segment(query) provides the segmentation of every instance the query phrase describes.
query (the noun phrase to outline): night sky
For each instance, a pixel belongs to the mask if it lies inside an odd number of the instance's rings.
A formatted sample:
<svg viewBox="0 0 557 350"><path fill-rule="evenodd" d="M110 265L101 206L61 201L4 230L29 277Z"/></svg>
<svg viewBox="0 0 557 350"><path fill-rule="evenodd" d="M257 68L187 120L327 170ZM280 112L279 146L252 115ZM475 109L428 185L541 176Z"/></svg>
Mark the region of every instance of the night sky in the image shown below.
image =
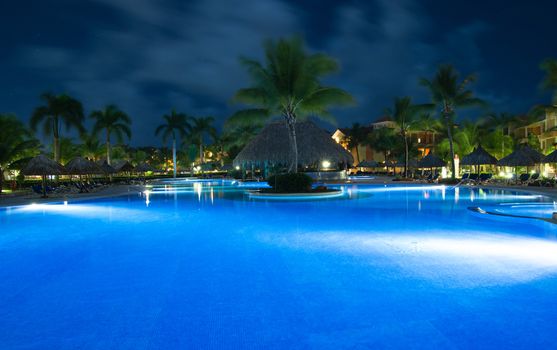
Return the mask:
<svg viewBox="0 0 557 350"><path fill-rule="evenodd" d="M549 94L540 91L539 86L543 76L538 64L547 57L557 58L557 27L555 23L557 1L400 1L392 0L358 1L214 0L195 1L129 0L25 0L0 2L1 74L0 113L12 112L27 121L42 92L68 93L82 101L87 112L113 102L130 114L134 121L132 145L160 144L152 132L164 114L173 108L195 116L213 115L220 125L238 106L230 105L230 98L236 90L248 84L247 74L238 62L238 56L261 58L263 39L299 34L305 38L310 50L326 52L340 61L343 70L326 81L350 91L358 101L357 107L335 111L339 125L347 126L354 122L368 123L379 117L395 96L412 95L419 102L427 102L428 95L417 83L418 77L431 77L439 63L452 63L463 73L477 73L479 79L473 90L499 112L524 113L535 103L549 103Z"/></svg>

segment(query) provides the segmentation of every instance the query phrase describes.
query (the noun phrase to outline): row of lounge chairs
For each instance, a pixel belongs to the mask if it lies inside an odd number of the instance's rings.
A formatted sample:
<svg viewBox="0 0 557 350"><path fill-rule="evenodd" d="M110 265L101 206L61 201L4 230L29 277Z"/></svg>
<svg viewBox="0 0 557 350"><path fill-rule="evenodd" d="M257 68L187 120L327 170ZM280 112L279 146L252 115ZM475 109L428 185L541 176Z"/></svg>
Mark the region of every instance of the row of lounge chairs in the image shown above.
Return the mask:
<svg viewBox="0 0 557 350"><path fill-rule="evenodd" d="M511 184L528 185L537 184L540 180L540 173L535 173L531 174L527 173L520 174L517 178L514 174L512 178L501 181L502 180L498 181L493 178L493 174L489 173L483 173L479 174L475 173L464 173L461 179L461 184L471 183L476 184L497 183L510 185Z"/></svg>
<svg viewBox="0 0 557 350"><path fill-rule="evenodd" d="M72 182L61 183L55 186L46 186L46 193L69 193L74 192L83 193L87 193L95 190L106 185L106 183L97 181L88 181L78 182L70 181ZM38 184L31 187L32 192L39 194L43 194L43 189L42 185Z"/></svg>

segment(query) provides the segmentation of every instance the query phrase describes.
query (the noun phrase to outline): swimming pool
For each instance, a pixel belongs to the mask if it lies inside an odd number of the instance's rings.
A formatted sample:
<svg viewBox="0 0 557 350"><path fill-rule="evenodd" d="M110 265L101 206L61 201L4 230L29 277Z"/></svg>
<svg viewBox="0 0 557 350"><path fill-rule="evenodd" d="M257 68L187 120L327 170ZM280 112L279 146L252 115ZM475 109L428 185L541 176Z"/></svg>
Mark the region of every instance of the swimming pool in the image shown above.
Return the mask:
<svg viewBox="0 0 557 350"><path fill-rule="evenodd" d="M256 186L222 181L184 181L160 183L144 193L90 201L17 207L0 210L0 349L173 349L206 348L321 349L393 348L398 349L517 349L557 348L557 226L546 221L483 215L467 209L472 206L523 210L532 215L550 216L555 203L548 197L526 193L431 186L345 185L342 197L318 200L272 200L252 199L244 193Z"/></svg>

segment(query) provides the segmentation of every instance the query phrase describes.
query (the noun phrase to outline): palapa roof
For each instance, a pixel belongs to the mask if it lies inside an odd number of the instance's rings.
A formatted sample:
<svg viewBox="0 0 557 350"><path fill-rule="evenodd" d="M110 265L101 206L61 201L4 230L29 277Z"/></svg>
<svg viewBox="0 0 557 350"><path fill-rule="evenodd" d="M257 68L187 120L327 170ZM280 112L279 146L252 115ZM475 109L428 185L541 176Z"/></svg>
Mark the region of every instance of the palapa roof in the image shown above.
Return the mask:
<svg viewBox="0 0 557 350"><path fill-rule="evenodd" d="M115 169L116 172L129 172L134 171L134 169L133 165L129 162L125 160L121 160L121 161L115 163L111 166Z"/></svg>
<svg viewBox="0 0 557 350"><path fill-rule="evenodd" d="M153 171L153 169L148 163L144 162L139 164L135 167L135 171L138 172L144 172Z"/></svg>
<svg viewBox="0 0 557 350"><path fill-rule="evenodd" d="M433 168L444 167L446 164L446 162L437 156L431 153L427 155L418 162L418 168Z"/></svg>
<svg viewBox="0 0 557 350"><path fill-rule="evenodd" d="M476 165L497 164L497 159L486 151L481 145L477 146L471 153L463 157L460 163L462 165Z"/></svg>
<svg viewBox="0 0 557 350"><path fill-rule="evenodd" d="M28 163L22 170L22 174L27 175L41 175L39 176L48 175L61 175L65 173L64 167L60 164L51 159L46 156L41 154L31 159Z"/></svg>
<svg viewBox="0 0 557 350"><path fill-rule="evenodd" d="M117 172L111 165L110 166L106 160L101 160L97 162L97 163L104 173L109 174L113 174Z"/></svg>
<svg viewBox="0 0 557 350"><path fill-rule="evenodd" d="M75 157L65 165L66 173L72 175L100 174L104 173L103 169L98 165L94 162L81 157Z"/></svg>
<svg viewBox="0 0 557 350"><path fill-rule="evenodd" d="M265 161L273 164L289 164L292 159L292 153L286 124L282 121L278 122L273 122L264 127L257 136L252 139L237 156L233 162L234 166L248 164L263 164ZM298 152L298 161L300 165L310 165L326 160L332 163L338 163L343 162L350 165L354 162L352 155L333 140L328 133L310 121L304 121L302 122L297 122L295 127Z"/></svg>
<svg viewBox="0 0 557 350"><path fill-rule="evenodd" d="M523 148L519 148L507 156L503 158L498 161L497 165L504 166L509 166L513 167L518 166L532 166L541 161L541 159L536 161L528 151Z"/></svg>
<svg viewBox="0 0 557 350"><path fill-rule="evenodd" d="M521 146L522 151L529 155L535 162L536 163L541 163L544 157L545 156L541 153L535 150L528 145L525 145Z"/></svg>
<svg viewBox="0 0 557 350"><path fill-rule="evenodd" d="M542 159L542 163L557 163L557 150L556 150L547 155Z"/></svg>

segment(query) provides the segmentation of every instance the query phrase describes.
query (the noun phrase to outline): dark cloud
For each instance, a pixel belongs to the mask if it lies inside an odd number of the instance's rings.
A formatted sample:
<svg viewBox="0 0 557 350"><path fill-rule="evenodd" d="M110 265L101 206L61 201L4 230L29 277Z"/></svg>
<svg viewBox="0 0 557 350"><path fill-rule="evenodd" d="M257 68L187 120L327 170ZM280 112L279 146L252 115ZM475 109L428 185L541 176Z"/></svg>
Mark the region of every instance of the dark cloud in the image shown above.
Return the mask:
<svg viewBox="0 0 557 350"><path fill-rule="evenodd" d="M478 72L480 78L476 92L491 102L495 108L520 112L540 98L535 89L541 75L536 64L547 55L557 56L555 48L541 47L539 53L529 58L527 72L516 69L526 63L515 57L501 56L500 61L494 60L498 50L493 45L493 38L505 38L508 23L466 13L471 5L443 12L445 5L407 0L398 1L378 0L371 2L298 2L282 0L211 0L190 2L143 0L94 0L79 2L58 0L55 7L39 5L26 12L16 4L7 10L17 17L26 13L26 27L8 18L0 24L0 29L12 28L21 36L19 41L4 33L9 54L0 57L0 70L7 83L6 93L0 96L3 110L18 112L25 120L38 100L38 94L45 90L66 91L81 99L89 111L114 101L134 117L134 144L156 143L151 133L162 115L173 107L194 115L214 115L220 123L235 109L227 103L234 91L248 83L248 77L238 61L239 56L261 58L261 44L264 38L303 34L311 50L328 52L342 63L342 72L328 80L354 93L359 103L357 107L336 111L340 125L371 121L390 105L394 96L411 95L420 100L427 100L427 93L417 84L418 78L431 76L439 63L452 62L465 73ZM507 71L514 69L532 85L526 90L521 85L501 82ZM539 25L532 30L533 37L546 28ZM57 20L49 26L49 13Z"/></svg>

